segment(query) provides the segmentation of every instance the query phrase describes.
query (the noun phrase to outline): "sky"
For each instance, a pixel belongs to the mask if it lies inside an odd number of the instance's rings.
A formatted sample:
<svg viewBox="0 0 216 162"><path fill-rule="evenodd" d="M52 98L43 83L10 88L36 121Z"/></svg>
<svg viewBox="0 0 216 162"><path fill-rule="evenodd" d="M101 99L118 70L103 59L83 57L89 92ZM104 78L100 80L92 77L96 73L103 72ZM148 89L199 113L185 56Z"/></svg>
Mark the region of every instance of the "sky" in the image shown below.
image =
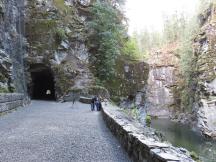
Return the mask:
<svg viewBox="0 0 216 162"><path fill-rule="evenodd" d="M125 8L126 16L129 20L129 34L131 34L135 31L141 31L141 30L146 28L149 30L156 30L161 31L163 27L163 15L170 15L176 12L184 12L190 15L191 15L195 12L199 0L127 0Z"/></svg>

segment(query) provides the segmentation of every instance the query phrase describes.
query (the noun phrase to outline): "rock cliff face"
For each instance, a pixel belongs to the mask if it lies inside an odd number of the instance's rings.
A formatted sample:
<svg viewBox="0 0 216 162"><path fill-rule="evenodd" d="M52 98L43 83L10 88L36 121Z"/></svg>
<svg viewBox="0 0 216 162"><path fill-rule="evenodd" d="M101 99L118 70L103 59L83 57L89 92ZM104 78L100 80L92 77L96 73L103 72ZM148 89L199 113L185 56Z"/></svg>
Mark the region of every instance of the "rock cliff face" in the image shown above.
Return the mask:
<svg viewBox="0 0 216 162"><path fill-rule="evenodd" d="M88 51L85 45L87 34L85 26L86 22L86 17L84 11L85 7L89 5L89 1L69 0L66 1L62 0L37 0L35 1L27 1L26 8L26 17L25 21L26 37L29 44L28 49L27 56L25 57L26 65L27 82L29 94L33 96L35 83L35 77L41 73L47 71L46 73L52 75L54 82L55 96L58 98L66 93L73 87L79 88L90 85L92 83L93 77L88 67Z"/></svg>
<svg viewBox="0 0 216 162"><path fill-rule="evenodd" d="M33 1L27 0L13 0L7 1L1 0L0 3L0 72L0 92L12 92L14 91L28 94L33 98L38 95L44 95L46 90L50 89L54 99L58 99L65 94L72 88L80 88L88 86L92 84L94 78L88 67L89 65L88 59L89 57L88 49L86 47L87 33L86 26L87 12L86 8L92 3L88 0L37 0ZM53 85L48 84L49 81Z"/></svg>
<svg viewBox="0 0 216 162"><path fill-rule="evenodd" d="M195 38L194 43L194 53L196 60L196 67L195 71L197 72L197 79L198 87L196 90L196 99L195 108L194 108L197 113L197 127L206 135L212 137L216 139L216 6L214 3L210 8L205 11L202 15L200 15L202 25L200 34Z"/></svg>
<svg viewBox="0 0 216 162"><path fill-rule="evenodd" d="M25 81L24 76L24 71L23 56L25 52L25 40L23 36L23 28L22 24L24 13L23 14L24 1L22 0L9 0L11 1L0 0L0 92L12 92L16 90L18 92L22 93L26 91Z"/></svg>
<svg viewBox="0 0 216 162"><path fill-rule="evenodd" d="M149 65L149 77L147 82L146 93L146 98L145 107L148 114L153 116L164 117L169 117L173 108L175 105L175 101L174 90L178 84L179 70L179 59L177 54L175 53L177 46L176 44L171 44L161 49L156 51L152 51L148 61Z"/></svg>
<svg viewBox="0 0 216 162"><path fill-rule="evenodd" d="M143 94L142 87L147 84L146 83L148 78L148 72L149 68L147 63L145 62L134 60L129 60L123 57L119 57L116 64L116 70L115 79L111 81L110 82L107 86L111 88L108 88L112 96L110 97L123 97L124 99L129 97L131 100L135 99L136 94L139 90L141 94ZM143 104L143 97L138 100L140 100L139 103L142 104Z"/></svg>

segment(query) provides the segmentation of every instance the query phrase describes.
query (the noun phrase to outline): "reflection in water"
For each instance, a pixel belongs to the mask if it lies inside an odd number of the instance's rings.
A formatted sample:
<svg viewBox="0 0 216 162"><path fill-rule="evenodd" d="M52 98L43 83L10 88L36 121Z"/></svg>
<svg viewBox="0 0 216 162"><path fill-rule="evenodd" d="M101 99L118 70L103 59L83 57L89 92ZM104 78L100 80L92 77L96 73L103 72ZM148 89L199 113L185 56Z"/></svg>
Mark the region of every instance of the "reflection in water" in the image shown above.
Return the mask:
<svg viewBox="0 0 216 162"><path fill-rule="evenodd" d="M187 126L177 123L172 122L167 119L158 119L152 121L152 127L160 131L164 134L166 139L171 142L174 146L183 147L189 150L190 151L194 151L199 155L200 155L201 160L205 162L216 162L216 142L203 138L202 136L197 133L193 131Z"/></svg>

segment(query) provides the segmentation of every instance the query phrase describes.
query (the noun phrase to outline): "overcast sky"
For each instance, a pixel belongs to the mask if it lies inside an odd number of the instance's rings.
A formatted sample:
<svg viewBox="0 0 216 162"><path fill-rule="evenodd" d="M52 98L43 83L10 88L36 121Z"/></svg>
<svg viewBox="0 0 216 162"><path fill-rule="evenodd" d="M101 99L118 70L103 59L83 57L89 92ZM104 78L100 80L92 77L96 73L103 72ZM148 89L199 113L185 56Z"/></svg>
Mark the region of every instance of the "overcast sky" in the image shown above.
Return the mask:
<svg viewBox="0 0 216 162"><path fill-rule="evenodd" d="M126 11L126 15L129 20L129 34L133 33L133 31L139 31L145 28L156 30L161 30L163 26L163 15L168 15L172 14L176 12L181 12L183 11L191 15L192 14L194 13L197 6L198 0L127 0L125 11Z"/></svg>

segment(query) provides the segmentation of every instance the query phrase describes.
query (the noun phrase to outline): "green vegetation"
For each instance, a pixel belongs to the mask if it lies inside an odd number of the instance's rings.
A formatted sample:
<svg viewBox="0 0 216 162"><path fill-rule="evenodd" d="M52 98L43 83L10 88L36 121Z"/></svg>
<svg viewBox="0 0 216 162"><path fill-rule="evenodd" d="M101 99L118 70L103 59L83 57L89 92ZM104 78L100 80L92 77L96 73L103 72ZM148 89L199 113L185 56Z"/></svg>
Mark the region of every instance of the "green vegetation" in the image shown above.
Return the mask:
<svg viewBox="0 0 216 162"><path fill-rule="evenodd" d="M100 2L101 1L96 1L92 6L90 10L91 20L88 24L88 26L90 30L89 38L89 42L88 42L90 50L92 53L90 60L92 65L92 70L97 78L101 80L101 81L105 81L111 79L114 75L115 70L114 67L116 62L117 56L121 54L121 49L124 45L124 35L126 34L126 30L122 22L124 18L123 18L121 13L117 8L113 6L111 2L104 1Z"/></svg>
<svg viewBox="0 0 216 162"><path fill-rule="evenodd" d="M128 57L130 58L139 60L142 59L142 55L139 50L138 43L136 39L137 38L132 37L128 39L125 44L123 48L122 49L122 53Z"/></svg>
<svg viewBox="0 0 216 162"><path fill-rule="evenodd" d="M193 16L186 15L185 13L176 13L172 15L168 16L164 16L164 27L162 32L160 32L145 30L139 33L134 33L133 35L134 41L138 47L139 52L136 51L135 54L140 52L143 58L148 58L148 54L150 53L152 49L160 49L165 47L168 45L176 44L174 45L178 48L172 53L179 58L180 77L179 75L178 85L172 88L173 93L175 97L175 107L184 112L192 112L192 106L194 102L195 98L195 90L197 86L197 82L196 77L197 79L196 68L196 57L194 57L193 48L193 40L197 34L199 30L200 26L199 26L201 22L198 21L197 17L203 17L203 19L206 19L208 13L207 13L206 9L209 8L210 4L214 0L200 0L200 6L197 10L197 14ZM202 15L199 13L204 13Z"/></svg>
<svg viewBox="0 0 216 162"><path fill-rule="evenodd" d="M196 161L200 160L199 159L199 156L193 151L191 151L190 154L191 158Z"/></svg>
<svg viewBox="0 0 216 162"><path fill-rule="evenodd" d="M135 107L131 109L131 113L134 118L137 119L138 119L139 115L139 113L137 107Z"/></svg>
<svg viewBox="0 0 216 162"><path fill-rule="evenodd" d="M74 93L79 93L84 96L89 97L95 96L96 95L102 97L102 99L105 98L109 98L109 93L107 89L101 86L87 86L89 87L81 88L73 88L69 90L69 92Z"/></svg>
<svg viewBox="0 0 216 162"><path fill-rule="evenodd" d="M112 94L111 99L116 105L119 105L121 101L120 97L119 96L115 96L113 95Z"/></svg>
<svg viewBox="0 0 216 162"><path fill-rule="evenodd" d="M198 23L197 23L195 18L191 18L185 25L185 28L181 35L180 40L180 45L178 51L181 57L180 62L181 73L184 79L181 84L180 87L181 94L180 95L181 103L181 107L182 111L185 111L187 107L187 111L191 111L192 110L192 106L194 99L194 92L192 88L192 87L196 87L196 79L195 81L196 76L195 72L195 68L194 66L196 61L193 59L195 59L193 53L192 40L195 36L194 33L195 35L198 31Z"/></svg>
<svg viewBox="0 0 216 162"><path fill-rule="evenodd" d="M56 39L59 43L60 42L65 39L67 38L66 34L64 29L60 28L57 28L55 31L56 35Z"/></svg>
<svg viewBox="0 0 216 162"><path fill-rule="evenodd" d="M147 127L148 126L150 126L151 122L151 116L149 115L147 115L145 119Z"/></svg>
<svg viewBox="0 0 216 162"><path fill-rule="evenodd" d="M69 88L74 84L72 80L71 81L70 76L66 75L64 70L64 66L60 65L55 65L53 68L55 72L58 77L58 78L55 79L56 89L58 90L59 94L64 95L68 93L69 92Z"/></svg>
<svg viewBox="0 0 216 162"><path fill-rule="evenodd" d="M0 93L10 93L10 92L7 88L1 87L0 88Z"/></svg>
<svg viewBox="0 0 216 162"><path fill-rule="evenodd" d="M103 98L109 98L109 93L107 89L101 86L90 86L86 88L88 92L88 94L93 95L97 95Z"/></svg>
<svg viewBox="0 0 216 162"><path fill-rule="evenodd" d="M66 14L68 13L68 11L69 7L65 5L65 0L55 0L53 1L55 6L61 11Z"/></svg>
<svg viewBox="0 0 216 162"><path fill-rule="evenodd" d="M139 114L138 109L135 107L131 109L123 109L122 111L134 119L138 120Z"/></svg>
<svg viewBox="0 0 216 162"><path fill-rule="evenodd" d="M136 37L129 37L127 34L126 18L125 20L123 13L120 9L122 7L115 7L121 5L123 1L95 1L90 8L90 21L87 27L89 29L88 46L90 53L90 67L96 78L96 85L104 86L108 89L114 102L119 103L120 99L119 96L126 96L130 94L130 92L134 93L137 88L137 84L130 79L125 77L125 73L124 66L129 64L134 71L133 75L139 80L143 79L147 74L136 74L147 67L142 67L137 63L143 60L144 55L140 52L138 44Z"/></svg>

